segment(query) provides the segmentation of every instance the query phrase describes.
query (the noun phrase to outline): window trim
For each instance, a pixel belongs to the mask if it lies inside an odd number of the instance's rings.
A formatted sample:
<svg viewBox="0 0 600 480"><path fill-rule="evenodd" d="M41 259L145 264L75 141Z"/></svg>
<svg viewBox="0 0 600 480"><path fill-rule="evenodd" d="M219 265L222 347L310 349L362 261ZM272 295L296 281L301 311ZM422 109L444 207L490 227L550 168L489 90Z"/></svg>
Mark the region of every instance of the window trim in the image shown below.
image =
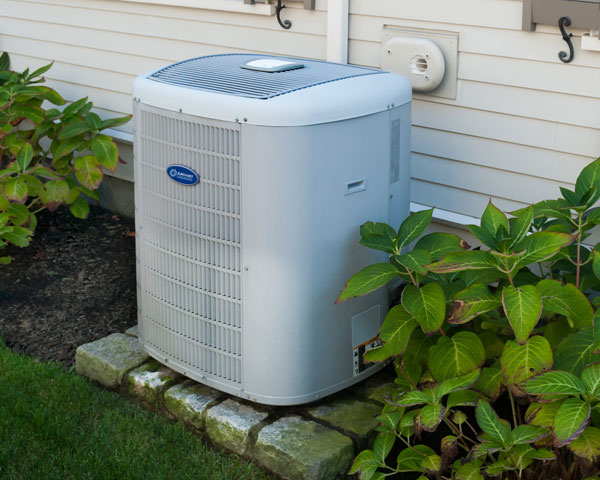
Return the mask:
<svg viewBox="0 0 600 480"><path fill-rule="evenodd" d="M522 29L525 31L535 31L536 24L557 25L560 18L567 15L571 20L571 28L587 30L600 30L600 0L523 0L523 24Z"/></svg>
<svg viewBox="0 0 600 480"><path fill-rule="evenodd" d="M242 0L121 0L132 3L136 3L182 7L198 9L212 10L260 15L271 16L275 14L275 6L272 4L259 3L253 4L247 4Z"/></svg>

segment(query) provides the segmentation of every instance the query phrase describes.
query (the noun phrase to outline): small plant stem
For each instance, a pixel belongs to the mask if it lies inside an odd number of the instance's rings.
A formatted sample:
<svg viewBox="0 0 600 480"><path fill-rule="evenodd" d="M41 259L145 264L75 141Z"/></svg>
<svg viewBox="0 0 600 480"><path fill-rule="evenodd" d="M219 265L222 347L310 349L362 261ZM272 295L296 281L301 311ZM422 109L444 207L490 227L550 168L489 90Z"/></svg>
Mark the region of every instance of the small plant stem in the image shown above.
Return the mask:
<svg viewBox="0 0 600 480"><path fill-rule="evenodd" d="M476 444L477 442L472 439L464 434L465 433L460 432L452 422L445 417L441 418L444 422L460 440L464 439ZM469 451L468 445L464 444L463 446L465 446Z"/></svg>
<svg viewBox="0 0 600 480"><path fill-rule="evenodd" d="M472 430L476 437L478 434L478 433L470 423L466 420L465 422L468 427Z"/></svg>
<svg viewBox="0 0 600 480"><path fill-rule="evenodd" d="M508 391L510 400L513 418L513 428L516 428L518 424L517 421L515 405L514 400L512 393L509 388L509 390Z"/></svg>
<svg viewBox="0 0 600 480"><path fill-rule="evenodd" d="M411 271L407 269L407 272L411 280L412 284L418 287L418 283L416 283L415 278L413 276Z"/></svg>
<svg viewBox="0 0 600 480"><path fill-rule="evenodd" d="M576 275L576 287L579 288L580 282L581 257L581 251L582 229L582 216L579 212L578 217L578 223L577 246L577 252Z"/></svg>

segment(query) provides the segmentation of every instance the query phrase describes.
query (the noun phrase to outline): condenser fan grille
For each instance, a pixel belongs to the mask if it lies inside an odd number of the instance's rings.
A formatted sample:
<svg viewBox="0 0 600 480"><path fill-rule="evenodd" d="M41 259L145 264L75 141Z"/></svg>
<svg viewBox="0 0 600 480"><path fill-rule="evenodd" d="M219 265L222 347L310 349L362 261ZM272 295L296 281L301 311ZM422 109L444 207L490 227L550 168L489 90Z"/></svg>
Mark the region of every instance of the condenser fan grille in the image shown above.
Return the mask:
<svg viewBox="0 0 600 480"><path fill-rule="evenodd" d="M274 73L244 69L239 66L253 60L272 57L243 54L228 54L202 57L184 61L166 67L156 72L149 77L153 80L167 84L237 96L260 99L267 99L302 89L322 84L354 77L378 74L382 72L361 67L306 60L303 68Z"/></svg>
<svg viewBox="0 0 600 480"><path fill-rule="evenodd" d="M141 157L138 163L136 195L140 203L141 222L140 239L140 267L143 273L141 286L144 326L142 334L146 344L167 359L219 381L239 385L241 381L242 294L241 287L241 181L240 174L239 129L234 125L197 118L189 119L144 105L140 112L139 132ZM171 180L166 173L167 167L174 164L184 165L194 170L200 178L200 184L194 187L183 186Z"/></svg>

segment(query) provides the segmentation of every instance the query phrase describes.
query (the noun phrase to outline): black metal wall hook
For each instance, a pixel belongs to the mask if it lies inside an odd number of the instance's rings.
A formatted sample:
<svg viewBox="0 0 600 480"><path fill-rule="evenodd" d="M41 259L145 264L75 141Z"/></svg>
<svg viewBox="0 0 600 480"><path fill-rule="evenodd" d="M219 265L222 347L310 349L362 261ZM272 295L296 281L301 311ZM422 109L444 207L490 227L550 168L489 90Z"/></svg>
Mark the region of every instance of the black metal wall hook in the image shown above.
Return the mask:
<svg viewBox="0 0 600 480"><path fill-rule="evenodd" d="M564 51L560 51L558 55L560 60L564 63L570 63L574 58L574 49L573 44L571 39L573 35L566 32L565 27L571 26L571 19L565 16L561 17L558 24L564 41L567 42L569 49L569 53Z"/></svg>
<svg viewBox="0 0 600 480"><path fill-rule="evenodd" d="M290 29L292 25L291 21L287 20L282 21L280 14L282 9L285 8L285 5L282 5L282 0L278 0L276 8L276 17L278 22L282 28L286 29Z"/></svg>

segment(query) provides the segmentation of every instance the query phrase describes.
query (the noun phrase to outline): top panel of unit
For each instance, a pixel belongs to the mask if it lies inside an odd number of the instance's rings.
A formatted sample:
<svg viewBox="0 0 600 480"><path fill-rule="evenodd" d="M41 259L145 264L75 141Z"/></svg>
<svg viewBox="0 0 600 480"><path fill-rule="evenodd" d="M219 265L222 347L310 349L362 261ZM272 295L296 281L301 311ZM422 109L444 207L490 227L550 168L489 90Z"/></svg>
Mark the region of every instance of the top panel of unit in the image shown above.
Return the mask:
<svg viewBox="0 0 600 480"><path fill-rule="evenodd" d="M161 69L151 74L149 78L155 81L177 86L241 97L257 99L269 99L303 89L323 84L356 77L380 74L381 71L360 67L319 61L246 54L227 54L201 57L179 62ZM261 68L261 60L266 60L267 68Z"/></svg>

